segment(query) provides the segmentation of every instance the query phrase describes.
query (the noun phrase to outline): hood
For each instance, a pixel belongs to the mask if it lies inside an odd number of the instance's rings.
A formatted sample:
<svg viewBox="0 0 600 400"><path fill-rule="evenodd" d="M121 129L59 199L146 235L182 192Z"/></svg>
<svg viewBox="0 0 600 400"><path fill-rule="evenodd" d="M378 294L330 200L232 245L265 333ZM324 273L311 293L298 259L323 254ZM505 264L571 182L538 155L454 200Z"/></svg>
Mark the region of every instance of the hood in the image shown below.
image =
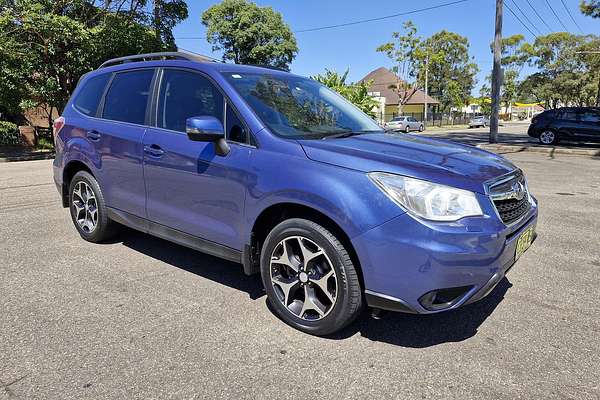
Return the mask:
<svg viewBox="0 0 600 400"><path fill-rule="evenodd" d="M367 134L345 138L318 140L299 140L308 158L316 161L365 172L379 171L403 175L481 193L485 192L485 182L518 169L505 158L472 146L457 144L453 142L404 134Z"/></svg>

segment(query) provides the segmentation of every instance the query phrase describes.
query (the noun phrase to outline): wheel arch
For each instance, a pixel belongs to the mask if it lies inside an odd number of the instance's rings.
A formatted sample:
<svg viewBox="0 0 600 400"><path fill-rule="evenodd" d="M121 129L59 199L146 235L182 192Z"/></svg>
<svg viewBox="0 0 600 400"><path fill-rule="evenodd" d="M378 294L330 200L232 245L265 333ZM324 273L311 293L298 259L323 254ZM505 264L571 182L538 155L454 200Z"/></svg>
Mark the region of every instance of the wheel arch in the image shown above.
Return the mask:
<svg viewBox="0 0 600 400"><path fill-rule="evenodd" d="M259 267L260 253L265 239L269 232L278 224L288 219L295 218L302 218L317 223L325 228L338 238L350 255L351 259L357 270L361 285L364 289L364 283L363 276L358 257L350 238L338 222L321 211L309 206L303 204L290 202L282 202L273 204L262 210L255 220L250 233L250 243L244 253L248 254L244 258L244 271L248 274L259 273Z"/></svg>
<svg viewBox="0 0 600 400"><path fill-rule="evenodd" d="M95 176L91 168L87 164L80 160L76 159L68 162L65 166L63 170L62 179L62 192L61 194L63 207L67 208L69 206L68 202L69 196L68 190L69 191L70 182L77 172L81 171L85 171L91 174L95 179Z"/></svg>

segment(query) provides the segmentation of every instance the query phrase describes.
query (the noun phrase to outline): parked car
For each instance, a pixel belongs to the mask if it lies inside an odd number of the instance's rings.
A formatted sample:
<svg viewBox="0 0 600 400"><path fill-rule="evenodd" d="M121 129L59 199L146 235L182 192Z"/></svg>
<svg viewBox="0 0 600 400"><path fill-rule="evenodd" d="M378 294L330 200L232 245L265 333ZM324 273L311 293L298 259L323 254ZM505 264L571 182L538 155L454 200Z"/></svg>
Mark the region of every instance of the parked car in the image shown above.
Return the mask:
<svg viewBox="0 0 600 400"><path fill-rule="evenodd" d="M477 116L473 118L472 118L469 123L469 128L485 127L489 126L490 122L489 118L485 116Z"/></svg>
<svg viewBox="0 0 600 400"><path fill-rule="evenodd" d="M485 297L501 280L534 239L538 209L522 171L503 157L469 146L415 136L388 134L357 108L318 82L275 69L203 61L187 54L161 53L111 60L83 77L54 127L56 155L53 165L54 178L64 207L68 207L75 227L83 239L94 243L109 239L121 224L242 265L246 274L260 273L272 309L285 323L311 334L327 335L349 324L364 307L422 314L451 310Z"/></svg>
<svg viewBox="0 0 600 400"><path fill-rule="evenodd" d="M400 117L395 117L387 123L386 128L392 131L402 131L408 133L411 131L415 131L424 132L424 124L413 117L409 116L398 116Z"/></svg>
<svg viewBox="0 0 600 400"><path fill-rule="evenodd" d="M600 142L600 108L586 107L565 107L563 108L548 110L532 118L528 131L528 135L538 139L540 143L548 145L557 144L560 140Z"/></svg>

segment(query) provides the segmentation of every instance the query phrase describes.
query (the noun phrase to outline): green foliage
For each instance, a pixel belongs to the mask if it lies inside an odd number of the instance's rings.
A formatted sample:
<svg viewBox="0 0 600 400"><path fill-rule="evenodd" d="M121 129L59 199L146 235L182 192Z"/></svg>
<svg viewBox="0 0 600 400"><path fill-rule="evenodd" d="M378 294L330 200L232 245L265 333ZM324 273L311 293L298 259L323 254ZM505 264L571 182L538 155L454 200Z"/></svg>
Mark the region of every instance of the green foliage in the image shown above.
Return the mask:
<svg viewBox="0 0 600 400"><path fill-rule="evenodd" d="M0 146L15 145L20 145L20 134L17 125L11 122L5 121L0 121Z"/></svg>
<svg viewBox="0 0 600 400"><path fill-rule="evenodd" d="M434 34L423 42L419 57L418 80L420 86L424 87L425 73L424 65L427 55L429 59L429 94L438 100L443 111L447 110L452 107L459 107L467 103L475 83L475 77L479 69L469 55L469 42L467 38L453 32L444 30ZM452 85L447 84L453 81Z"/></svg>
<svg viewBox="0 0 600 400"><path fill-rule="evenodd" d="M92 0L6 0L0 3L0 72L5 79L0 80L0 110L16 122L17 116L24 108L43 104L61 110L73 91L80 77L107 59L132 54L136 54L173 48L171 27L187 15L187 8L184 1L153 0L152 5L157 14L148 13L149 0L138 0L98 1Z"/></svg>
<svg viewBox="0 0 600 400"><path fill-rule="evenodd" d="M202 15L202 22L207 28L207 40L212 46L213 51L223 51L223 61L230 60L237 64L252 64L269 65L284 69L288 69L298 50L295 38L289 27L283 20L281 14L275 11L270 7L259 7L254 3L243 0L223 0L222 2L207 9Z"/></svg>
<svg viewBox="0 0 600 400"><path fill-rule="evenodd" d="M592 52L600 47L600 37L593 35L578 36L565 32L559 32L538 37L529 49L530 63L538 68L539 72L530 76L519 85L519 96L523 99L533 99L544 102L547 107L556 107L562 105L576 105L580 106L593 105L600 105L600 55Z"/></svg>
<svg viewBox="0 0 600 400"><path fill-rule="evenodd" d="M420 47L422 40L417 34L417 30L412 21L408 21L403 24L403 32L392 32L393 41L384 44L378 47L376 51L384 53L395 65L390 69L397 75L397 82L390 83L389 88L395 91L399 98L399 113L402 114L402 109L415 92L417 88L417 82L413 79L417 76L420 65L419 61L423 59L424 54L420 51Z"/></svg>
<svg viewBox="0 0 600 400"><path fill-rule="evenodd" d="M374 117L373 109L379 104L368 92L371 82L346 83L346 81L349 70L347 70L341 75L334 71L326 70L324 75L320 74L312 77L311 78L323 84L341 95L351 102L362 111L368 115Z"/></svg>
<svg viewBox="0 0 600 400"><path fill-rule="evenodd" d="M589 16L593 18L600 18L600 0L581 0L580 4L580 8L583 14Z"/></svg>

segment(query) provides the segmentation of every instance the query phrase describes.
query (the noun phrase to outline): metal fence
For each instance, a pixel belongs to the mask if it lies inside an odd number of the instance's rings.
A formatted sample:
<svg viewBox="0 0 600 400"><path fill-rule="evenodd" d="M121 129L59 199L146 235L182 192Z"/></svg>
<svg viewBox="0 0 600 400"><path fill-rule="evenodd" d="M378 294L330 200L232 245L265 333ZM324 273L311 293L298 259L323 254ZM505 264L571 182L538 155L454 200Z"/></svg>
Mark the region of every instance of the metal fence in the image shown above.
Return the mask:
<svg viewBox="0 0 600 400"><path fill-rule="evenodd" d="M473 114L451 112L447 113L435 112L430 112L427 116L426 126L461 125L468 124L473 115ZM419 121L424 121L424 113L402 113L402 116L408 116L413 117ZM393 118L401 114L396 113L386 113L384 116L384 121L389 122Z"/></svg>

